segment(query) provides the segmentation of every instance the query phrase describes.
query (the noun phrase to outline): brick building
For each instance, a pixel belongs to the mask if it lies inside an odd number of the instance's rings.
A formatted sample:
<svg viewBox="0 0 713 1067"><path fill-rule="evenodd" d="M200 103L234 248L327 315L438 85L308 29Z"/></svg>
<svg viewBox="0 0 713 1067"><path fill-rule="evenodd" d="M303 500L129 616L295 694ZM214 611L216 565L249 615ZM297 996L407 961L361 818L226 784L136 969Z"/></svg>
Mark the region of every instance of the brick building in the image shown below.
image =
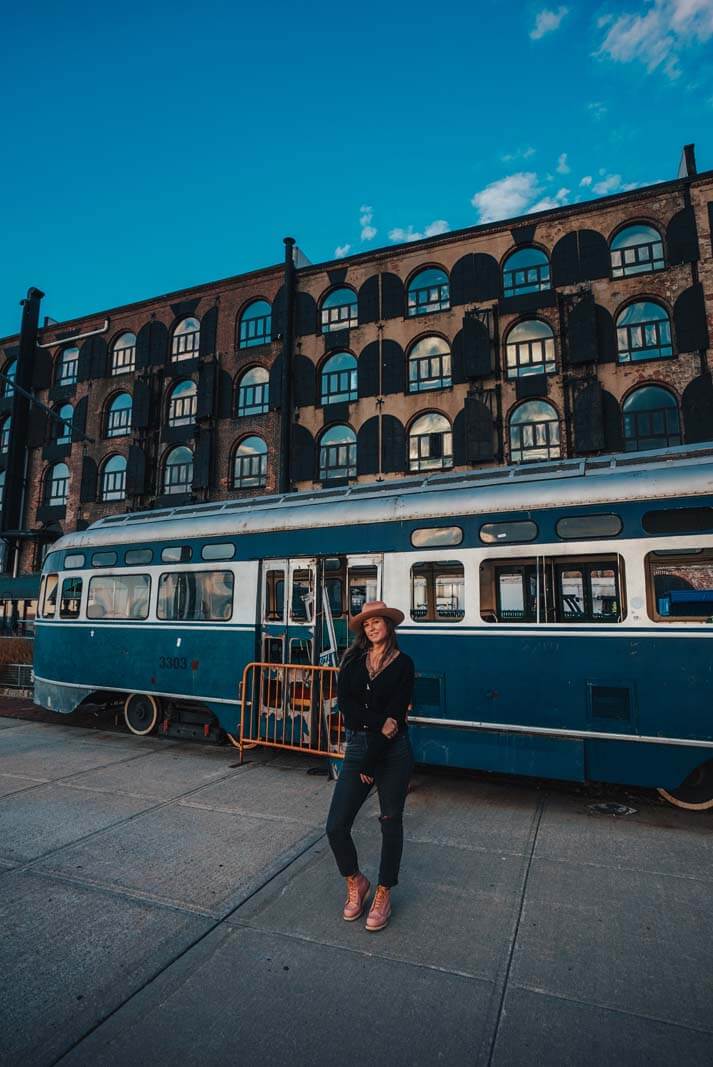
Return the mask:
<svg viewBox="0 0 713 1067"><path fill-rule="evenodd" d="M0 592L6 618L31 620L43 553L62 531L81 528L105 513L398 477L481 466L659 447L713 440L713 384L709 367L709 325L713 326L713 171L697 174L693 146L685 147L679 177L669 182L313 266L286 239L284 261L275 266L65 322L38 327L41 292L29 290L20 334L0 341L0 480L3 486L2 535L7 546Z"/></svg>

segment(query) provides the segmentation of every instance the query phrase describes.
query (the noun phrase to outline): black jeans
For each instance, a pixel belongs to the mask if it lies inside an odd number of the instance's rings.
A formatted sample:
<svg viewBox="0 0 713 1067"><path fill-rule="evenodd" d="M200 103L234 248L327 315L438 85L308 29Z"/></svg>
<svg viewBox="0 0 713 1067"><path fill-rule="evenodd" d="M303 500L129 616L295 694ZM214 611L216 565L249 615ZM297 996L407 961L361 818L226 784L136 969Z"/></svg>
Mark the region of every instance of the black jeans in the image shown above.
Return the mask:
<svg viewBox="0 0 713 1067"><path fill-rule="evenodd" d="M403 733L389 743L384 758L376 765L374 775L379 797L382 843L379 884L390 888L397 884L403 845L403 811L409 780L415 763L407 733ZM366 751L367 735L361 732L349 734L342 769L336 783L326 827L327 835L341 874L346 877L356 874L359 868L356 850L351 834L351 829L356 816L369 794L371 786L361 782L359 768Z"/></svg>

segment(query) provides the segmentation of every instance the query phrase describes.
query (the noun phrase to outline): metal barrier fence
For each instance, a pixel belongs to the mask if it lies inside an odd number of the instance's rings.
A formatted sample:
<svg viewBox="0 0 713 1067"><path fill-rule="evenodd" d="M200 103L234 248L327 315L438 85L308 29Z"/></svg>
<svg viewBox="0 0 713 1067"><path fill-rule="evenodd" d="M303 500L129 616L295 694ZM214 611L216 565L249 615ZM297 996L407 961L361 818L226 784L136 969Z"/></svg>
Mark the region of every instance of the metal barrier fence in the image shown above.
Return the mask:
<svg viewBox="0 0 713 1067"><path fill-rule="evenodd" d="M241 762L246 748L262 745L337 759L343 759L345 743L344 720L337 707L337 667L252 662L245 667L241 685L241 710L240 733L237 739Z"/></svg>
<svg viewBox="0 0 713 1067"><path fill-rule="evenodd" d="M32 666L31 664L2 664L0 667L0 687L26 689L32 688L34 681Z"/></svg>

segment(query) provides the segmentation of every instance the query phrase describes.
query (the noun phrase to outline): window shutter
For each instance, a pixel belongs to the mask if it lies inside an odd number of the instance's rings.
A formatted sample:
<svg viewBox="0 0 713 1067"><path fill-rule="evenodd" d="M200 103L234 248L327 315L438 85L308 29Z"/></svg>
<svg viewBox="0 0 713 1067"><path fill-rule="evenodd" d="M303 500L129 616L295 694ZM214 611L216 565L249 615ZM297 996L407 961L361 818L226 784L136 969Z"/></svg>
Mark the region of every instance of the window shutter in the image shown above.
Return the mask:
<svg viewBox="0 0 713 1067"><path fill-rule="evenodd" d="M364 348L358 358L357 367L358 394L359 398L377 396L379 392L379 342L372 342Z"/></svg>
<svg viewBox="0 0 713 1067"><path fill-rule="evenodd" d="M622 427L621 410L618 402L612 394L606 391L602 391L602 406L605 449L609 452L619 452L624 450Z"/></svg>
<svg viewBox="0 0 713 1067"><path fill-rule="evenodd" d="M213 306L204 314L200 322L199 355L206 356L215 354L217 345L217 334L218 316L219 310L217 306Z"/></svg>
<svg viewBox="0 0 713 1067"><path fill-rule="evenodd" d="M27 447L32 448L39 447L45 444L48 434L48 428L49 418L46 412L42 409L33 404L30 409L28 428ZM53 422L53 425L58 425Z"/></svg>
<svg viewBox="0 0 713 1067"><path fill-rule="evenodd" d="M139 496L143 494L145 490L146 472L146 459L144 451L140 446L133 444L129 447L127 464L126 483L126 491L128 496Z"/></svg>
<svg viewBox="0 0 713 1067"><path fill-rule="evenodd" d="M378 416L374 416L367 420L360 428L357 434L357 471L359 475L376 475L379 470L379 458L378 454L379 442Z"/></svg>
<svg viewBox="0 0 713 1067"><path fill-rule="evenodd" d="M383 319L403 318L405 313L405 300L403 283L397 275L389 272L381 274L382 298L382 305L381 314Z"/></svg>
<svg viewBox="0 0 713 1067"><path fill-rule="evenodd" d="M463 371L466 379L474 379L486 377L494 372L494 354L487 326L478 316L476 312L466 312L463 321Z"/></svg>
<svg viewBox="0 0 713 1067"><path fill-rule="evenodd" d="M378 275L373 275L363 283L358 292L358 321L360 326L365 324L377 322L379 318L379 280Z"/></svg>
<svg viewBox="0 0 713 1067"><path fill-rule="evenodd" d="M598 354L595 305L593 295L586 292L568 314L567 327L568 363L573 366L588 363L596 362Z"/></svg>
<svg viewBox="0 0 713 1067"><path fill-rule="evenodd" d="M218 372L218 415L220 419L230 418L233 413L232 407L233 401L233 381L230 374L225 370L219 367Z"/></svg>
<svg viewBox="0 0 713 1067"><path fill-rule="evenodd" d="M479 301L497 299L500 293L500 271L498 262L495 258L485 253L476 253L473 258L474 262L475 285L474 300Z"/></svg>
<svg viewBox="0 0 713 1067"><path fill-rule="evenodd" d="M316 397L316 368L312 360L302 354L297 354L293 361L293 390L295 405L300 406L314 406Z"/></svg>
<svg viewBox="0 0 713 1067"><path fill-rule="evenodd" d="M406 470L406 438L404 426L394 415L384 414L382 418L382 468L385 473L399 473Z"/></svg>
<svg viewBox="0 0 713 1067"><path fill-rule="evenodd" d="M465 463L470 464L476 464L490 461L495 458L496 452L495 430L493 417L488 406L475 396L466 396L464 410L465 432Z"/></svg>
<svg viewBox="0 0 713 1067"><path fill-rule="evenodd" d="M198 437L194 454L193 475L192 486L194 490L208 489L210 484L210 478L212 434L209 429L202 429Z"/></svg>
<svg viewBox="0 0 713 1067"><path fill-rule="evenodd" d="M552 251L551 262L552 283L556 286L576 284L579 279L579 267L578 244L576 231L565 235L557 242Z"/></svg>
<svg viewBox="0 0 713 1067"><path fill-rule="evenodd" d="M283 284L278 291L273 301L272 306L271 329L273 341L280 339L284 333L286 325L286 299L285 288Z"/></svg>
<svg viewBox="0 0 713 1067"><path fill-rule="evenodd" d="M316 473L315 464L315 446L313 437L307 428L298 423L294 423L291 430L290 475L292 481L314 481Z"/></svg>
<svg viewBox="0 0 713 1067"><path fill-rule="evenodd" d="M673 216L668 225L666 233L666 251L669 266L695 262L700 258L698 238L694 211L691 204Z"/></svg>
<svg viewBox="0 0 713 1067"><path fill-rule="evenodd" d="M279 410L281 406L282 376L283 354L281 353L275 360L270 368L269 389L269 402L271 410Z"/></svg>
<svg viewBox="0 0 713 1067"><path fill-rule="evenodd" d="M465 255L458 260L453 267L450 274L450 300L451 306L459 306L476 301L476 289L475 256L471 253Z"/></svg>
<svg viewBox="0 0 713 1067"><path fill-rule="evenodd" d="M32 385L35 390L43 390L49 388L51 384L52 372L52 361L49 351L46 349L35 348L32 372Z"/></svg>
<svg viewBox="0 0 713 1067"><path fill-rule="evenodd" d="M160 366L166 364L168 353L168 329L163 323L156 321L152 321L149 325L148 337L149 341L149 349L148 353L149 363L154 366Z"/></svg>
<svg viewBox="0 0 713 1067"><path fill-rule="evenodd" d="M618 351L616 329L612 315L602 306L595 304L595 320L598 357L600 363L616 362L618 358Z"/></svg>
<svg viewBox="0 0 713 1067"><path fill-rule="evenodd" d="M196 416L198 420L211 418L215 413L216 384L218 364L213 360L209 360L201 364L199 372L197 391L197 409Z"/></svg>
<svg viewBox="0 0 713 1067"><path fill-rule="evenodd" d="M383 365L382 386L384 395L403 393L404 389L404 356L403 349L396 341L385 339L382 343L382 353Z"/></svg>
<svg viewBox="0 0 713 1067"><path fill-rule="evenodd" d="M95 501L97 494L98 470L96 462L90 456L84 456L82 463L80 489L80 503L86 503Z"/></svg>
<svg viewBox="0 0 713 1067"><path fill-rule="evenodd" d="M95 380L103 378L107 376L107 344L103 337L93 337L88 339L86 343L89 349L89 358L90 362L89 369L89 374L90 378Z"/></svg>
<svg viewBox="0 0 713 1067"><path fill-rule="evenodd" d="M88 398L85 396L78 401L74 408L72 422L72 431L71 436L74 443L82 440L85 434L88 404Z"/></svg>
<svg viewBox="0 0 713 1067"><path fill-rule="evenodd" d="M296 297L296 315L295 322L296 332L298 336L306 336L315 334L317 331L317 305L312 295L306 292L297 292Z"/></svg>
<svg viewBox="0 0 713 1067"><path fill-rule="evenodd" d="M546 397L548 394L548 376L545 372L516 378L516 397L518 401L524 399L529 398Z"/></svg>
<svg viewBox="0 0 713 1067"><path fill-rule="evenodd" d="M141 327L137 335L136 342L136 366L137 370L144 368L149 365L149 351L150 329L151 323L147 323Z"/></svg>
<svg viewBox="0 0 713 1067"><path fill-rule="evenodd" d="M587 383L577 394L574 401L574 429L575 451L579 453L590 453L602 450L605 444L602 397L602 390L598 381L594 380Z"/></svg>
<svg viewBox="0 0 713 1067"><path fill-rule="evenodd" d="M673 315L675 332L676 348L679 353L696 351L707 348L709 343L702 283L695 283L683 292L675 302Z"/></svg>
<svg viewBox="0 0 713 1067"><path fill-rule="evenodd" d="M135 380L132 405L132 426L134 430L144 429L150 425L150 405L151 393L149 383L141 378Z"/></svg>
<svg viewBox="0 0 713 1067"><path fill-rule="evenodd" d="M602 234L589 228L577 231L579 258L579 281L589 281L594 279L609 278L611 270L611 259L609 247L606 240Z"/></svg>
<svg viewBox="0 0 713 1067"><path fill-rule="evenodd" d="M709 371L693 379L685 388L682 399L683 426L685 443L696 443L713 440L713 382Z"/></svg>
<svg viewBox="0 0 713 1067"><path fill-rule="evenodd" d="M79 352L77 368L77 379L79 383L88 380L91 374L91 348L89 342L92 339L87 339L81 346ZM59 361L61 358L61 349L59 349L55 365L55 370L57 374L59 370Z"/></svg>

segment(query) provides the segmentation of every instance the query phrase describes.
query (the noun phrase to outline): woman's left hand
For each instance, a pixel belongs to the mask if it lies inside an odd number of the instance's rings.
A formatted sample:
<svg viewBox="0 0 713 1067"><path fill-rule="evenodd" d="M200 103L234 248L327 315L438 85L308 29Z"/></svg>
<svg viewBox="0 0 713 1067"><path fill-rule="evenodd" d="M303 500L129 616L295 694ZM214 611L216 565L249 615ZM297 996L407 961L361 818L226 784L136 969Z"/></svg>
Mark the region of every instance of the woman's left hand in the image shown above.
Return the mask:
<svg viewBox="0 0 713 1067"><path fill-rule="evenodd" d="M389 739L393 738L398 731L398 722L392 717L388 717L385 721L382 727L382 733Z"/></svg>

